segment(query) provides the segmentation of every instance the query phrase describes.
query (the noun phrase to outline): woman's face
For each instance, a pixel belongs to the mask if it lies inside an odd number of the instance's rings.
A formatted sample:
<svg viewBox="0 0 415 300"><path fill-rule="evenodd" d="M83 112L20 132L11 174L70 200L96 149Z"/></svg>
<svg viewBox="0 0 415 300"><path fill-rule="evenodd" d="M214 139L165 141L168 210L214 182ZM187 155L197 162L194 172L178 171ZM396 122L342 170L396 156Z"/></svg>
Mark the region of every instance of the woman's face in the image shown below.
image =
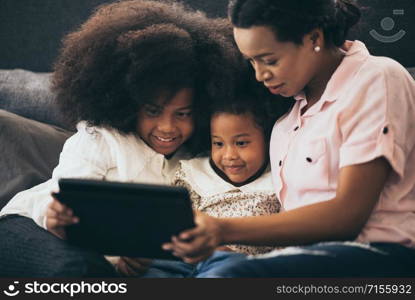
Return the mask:
<svg viewBox="0 0 415 300"><path fill-rule="evenodd" d="M211 136L212 144L211 157L215 165L234 183L243 183L257 173L264 164L267 158L266 144L263 130L256 125L252 114L246 114L238 115L227 113L217 113L211 119Z"/></svg>
<svg viewBox="0 0 415 300"><path fill-rule="evenodd" d="M185 142L191 137L194 127L194 122L192 114L192 105L193 91L189 88L185 88L180 90L168 101L162 97L153 104L146 104L140 109L138 118L137 131L141 138L155 151L164 155L168 155L173 153Z"/></svg>
<svg viewBox="0 0 415 300"><path fill-rule="evenodd" d="M234 27L234 37L240 51L250 62L255 70L256 79L261 82L274 94L279 94L285 97L291 97L296 95L303 90L313 78L317 72L319 63L318 58L314 49L315 45L309 35L306 35L303 40L303 45L297 45L291 42L281 42L277 41L275 34L269 27L263 26L254 26L247 29Z"/></svg>

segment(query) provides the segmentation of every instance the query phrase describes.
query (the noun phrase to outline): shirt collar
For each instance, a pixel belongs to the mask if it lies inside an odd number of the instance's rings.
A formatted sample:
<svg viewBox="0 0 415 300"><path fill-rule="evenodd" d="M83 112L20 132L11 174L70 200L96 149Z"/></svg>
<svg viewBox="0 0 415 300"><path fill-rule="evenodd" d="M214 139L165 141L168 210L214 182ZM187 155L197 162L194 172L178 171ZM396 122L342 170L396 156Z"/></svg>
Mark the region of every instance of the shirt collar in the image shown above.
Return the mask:
<svg viewBox="0 0 415 300"><path fill-rule="evenodd" d="M203 197L208 197L233 191L241 191L245 193L263 191L273 191L273 188L270 168L268 167L261 176L252 182L242 186L237 187L227 182L218 175L215 172L210 165L209 158L198 158L186 161L181 161L181 166L186 175L186 179L195 191L198 194Z"/></svg>
<svg viewBox="0 0 415 300"><path fill-rule="evenodd" d="M307 114L320 111L326 102L335 102L346 91L348 82L353 78L360 68L362 64L370 55L364 43L357 40L355 41L346 41L341 49L344 52L345 56L341 63L333 74L328 82L325 90L320 100L307 111ZM307 102L304 91L302 91L294 97L295 100L300 101L300 110L307 105Z"/></svg>

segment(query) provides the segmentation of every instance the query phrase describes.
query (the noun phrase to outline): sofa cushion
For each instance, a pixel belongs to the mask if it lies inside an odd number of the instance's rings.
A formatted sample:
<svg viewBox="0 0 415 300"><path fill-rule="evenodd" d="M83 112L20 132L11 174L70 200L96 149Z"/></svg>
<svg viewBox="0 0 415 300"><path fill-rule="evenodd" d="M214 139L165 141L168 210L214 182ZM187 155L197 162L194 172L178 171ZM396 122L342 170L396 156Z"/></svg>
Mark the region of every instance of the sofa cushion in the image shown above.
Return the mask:
<svg viewBox="0 0 415 300"><path fill-rule="evenodd" d="M14 70L0 70L0 108L31 119L69 129L69 127L60 113L54 100L54 96L50 89L50 79L51 73L38 73L26 70L16 69Z"/></svg>
<svg viewBox="0 0 415 300"><path fill-rule="evenodd" d="M54 167L58 164L59 154L65 141L72 133L72 132L25 118L0 109L0 209L19 191L29 188L50 178Z"/></svg>

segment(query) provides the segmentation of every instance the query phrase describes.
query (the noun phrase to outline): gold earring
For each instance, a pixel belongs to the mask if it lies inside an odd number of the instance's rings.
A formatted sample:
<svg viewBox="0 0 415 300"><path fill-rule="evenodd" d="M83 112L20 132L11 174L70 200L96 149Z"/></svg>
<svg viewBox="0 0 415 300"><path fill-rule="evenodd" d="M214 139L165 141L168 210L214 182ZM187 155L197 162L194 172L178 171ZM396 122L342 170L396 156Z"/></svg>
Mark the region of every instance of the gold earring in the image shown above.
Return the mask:
<svg viewBox="0 0 415 300"><path fill-rule="evenodd" d="M320 46L316 46L314 49L314 51L318 53L319 52L321 51L321 47Z"/></svg>

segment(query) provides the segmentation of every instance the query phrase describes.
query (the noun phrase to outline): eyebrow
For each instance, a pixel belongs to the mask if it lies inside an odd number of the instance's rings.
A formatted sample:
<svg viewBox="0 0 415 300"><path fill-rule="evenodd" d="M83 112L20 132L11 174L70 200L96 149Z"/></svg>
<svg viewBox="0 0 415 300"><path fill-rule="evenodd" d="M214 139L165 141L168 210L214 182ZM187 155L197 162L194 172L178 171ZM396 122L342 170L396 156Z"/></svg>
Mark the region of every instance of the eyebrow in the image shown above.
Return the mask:
<svg viewBox="0 0 415 300"><path fill-rule="evenodd" d="M251 58L254 59L258 59L266 56L274 55L276 53L272 53L268 52L269 53L265 53L257 55ZM242 56L246 59L250 59L250 57L249 57L245 55Z"/></svg>
<svg viewBox="0 0 415 300"><path fill-rule="evenodd" d="M153 103L146 103L142 106L147 107L160 108L162 107L158 105Z"/></svg>
<svg viewBox="0 0 415 300"><path fill-rule="evenodd" d="M144 105L147 106L153 107L158 109L162 109L165 107L163 106L152 103L148 103ZM189 106L181 107L180 107L175 110L183 110L192 109L192 105L187 105Z"/></svg>
<svg viewBox="0 0 415 300"><path fill-rule="evenodd" d="M188 106L178 108L177 110L183 110L192 109L192 105L188 105Z"/></svg>
<svg viewBox="0 0 415 300"><path fill-rule="evenodd" d="M245 137L250 136L250 135L246 133L242 133L244 134L240 134L233 137L239 138L237 137Z"/></svg>
<svg viewBox="0 0 415 300"><path fill-rule="evenodd" d="M241 134L235 135L234 138L244 137L248 137L251 136L247 133L243 133ZM213 135L210 137L215 138L222 138L219 136Z"/></svg>

